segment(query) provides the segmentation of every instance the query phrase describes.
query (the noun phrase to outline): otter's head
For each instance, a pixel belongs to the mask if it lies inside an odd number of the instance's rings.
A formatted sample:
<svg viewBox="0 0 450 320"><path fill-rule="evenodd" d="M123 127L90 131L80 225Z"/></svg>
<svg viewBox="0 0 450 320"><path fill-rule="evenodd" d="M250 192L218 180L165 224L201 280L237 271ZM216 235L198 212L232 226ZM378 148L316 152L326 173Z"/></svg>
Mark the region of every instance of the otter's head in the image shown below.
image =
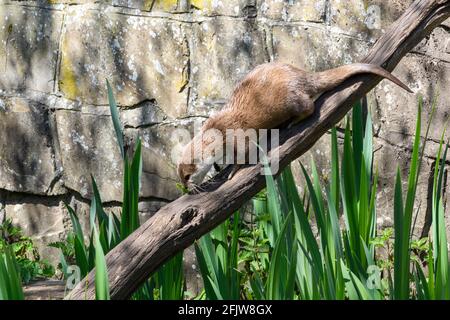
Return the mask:
<svg viewBox="0 0 450 320"><path fill-rule="evenodd" d="M195 136L189 144L185 146L180 160L178 164L177 169L180 180L184 187L188 188L190 190L198 190L198 186L203 180L212 167L217 158L222 157L221 153L217 151L219 148L223 148L224 143L220 132L216 130L208 130L206 131L202 130L202 132Z"/></svg>
<svg viewBox="0 0 450 320"><path fill-rule="evenodd" d="M183 186L189 189L192 189L193 180L191 179L196 175L197 171L197 165L192 163L192 164L179 163L177 168L181 183L183 184Z"/></svg>

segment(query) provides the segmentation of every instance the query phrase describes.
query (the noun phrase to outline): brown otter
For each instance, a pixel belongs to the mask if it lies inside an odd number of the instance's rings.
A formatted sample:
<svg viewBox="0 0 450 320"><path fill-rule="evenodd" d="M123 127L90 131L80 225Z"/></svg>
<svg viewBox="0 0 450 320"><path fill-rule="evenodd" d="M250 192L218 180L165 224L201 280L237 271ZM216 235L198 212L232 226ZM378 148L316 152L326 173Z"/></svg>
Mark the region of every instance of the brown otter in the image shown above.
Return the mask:
<svg viewBox="0 0 450 320"><path fill-rule="evenodd" d="M291 65L279 63L267 63L258 66L247 75L236 87L227 105L220 111L209 118L202 127L200 131L184 149L178 165L178 174L183 185L191 189L195 188L196 184L202 181L218 156L213 153L211 146L218 142L224 144L224 140L214 139L214 132L224 135L227 129L269 129L276 128L290 120L295 123L311 115L314 111L314 101L323 93L334 88L353 75L368 73L378 75L393 82L409 92L413 92L404 83L384 69L376 65L366 64L356 64L346 65L333 69L315 73L307 72Z"/></svg>

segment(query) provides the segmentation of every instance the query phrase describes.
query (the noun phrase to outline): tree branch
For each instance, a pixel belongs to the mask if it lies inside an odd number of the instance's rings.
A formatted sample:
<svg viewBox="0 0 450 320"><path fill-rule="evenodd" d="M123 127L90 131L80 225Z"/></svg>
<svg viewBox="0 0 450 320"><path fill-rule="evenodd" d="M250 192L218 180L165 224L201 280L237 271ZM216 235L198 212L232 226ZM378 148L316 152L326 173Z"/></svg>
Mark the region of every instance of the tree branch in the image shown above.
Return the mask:
<svg viewBox="0 0 450 320"><path fill-rule="evenodd" d="M242 169L229 181L225 179L227 172L220 173L213 182L206 185L207 192L194 195L185 195L163 207L132 234L111 251L106 258L109 275L111 295L111 299L126 299L155 271L167 260L224 221L246 201L250 199L265 186L265 178L260 173L261 165L256 165ZM369 75L362 75L351 79L333 90L321 96L316 102L316 110L313 116L294 127L281 133L279 150L280 162L280 170L307 151L328 130L342 119L356 101L362 97L381 81L380 77ZM376 64L392 71L401 59L439 24L450 16L450 0L416 0L376 43L362 62ZM95 299L95 269L69 294L68 299Z"/></svg>

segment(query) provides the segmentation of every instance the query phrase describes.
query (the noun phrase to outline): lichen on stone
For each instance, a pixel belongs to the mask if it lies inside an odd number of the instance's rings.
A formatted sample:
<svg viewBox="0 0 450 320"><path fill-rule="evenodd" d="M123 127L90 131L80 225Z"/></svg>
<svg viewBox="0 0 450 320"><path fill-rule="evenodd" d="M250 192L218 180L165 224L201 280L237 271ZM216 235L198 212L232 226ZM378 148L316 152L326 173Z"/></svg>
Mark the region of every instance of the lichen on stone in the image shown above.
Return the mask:
<svg viewBox="0 0 450 320"><path fill-rule="evenodd" d="M72 100L76 100L79 95L79 92L77 84L76 74L72 68L72 64L70 60L70 54L67 47L67 42L70 41L66 38L63 42L63 45L61 50L62 54L61 64L60 68L59 89L67 98Z"/></svg>

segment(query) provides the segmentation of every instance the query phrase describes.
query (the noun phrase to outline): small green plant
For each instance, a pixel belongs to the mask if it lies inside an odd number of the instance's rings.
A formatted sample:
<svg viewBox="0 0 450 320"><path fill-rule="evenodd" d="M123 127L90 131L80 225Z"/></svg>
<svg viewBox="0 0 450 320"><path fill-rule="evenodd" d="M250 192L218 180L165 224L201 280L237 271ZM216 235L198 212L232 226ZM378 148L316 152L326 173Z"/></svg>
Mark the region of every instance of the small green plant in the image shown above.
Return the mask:
<svg viewBox="0 0 450 320"><path fill-rule="evenodd" d="M182 194L186 194L190 191L189 190L187 187L180 183L176 183L176 187Z"/></svg>
<svg viewBox="0 0 450 320"><path fill-rule="evenodd" d="M75 251L75 237L74 233L72 231L68 232L66 237L64 241L58 241L50 243L49 242L49 247L52 247L60 250L61 256L64 257L64 261L70 265L76 264ZM62 271L63 267L60 262L58 266Z"/></svg>
<svg viewBox="0 0 450 320"><path fill-rule="evenodd" d="M380 232L381 234L374 238L371 242L372 246L373 244L377 253L380 253L376 255L377 265L384 273L388 274L389 278L394 265L393 246L393 240L394 228L386 228Z"/></svg>
<svg viewBox="0 0 450 320"><path fill-rule="evenodd" d="M49 278L55 275L55 271L53 267L49 262L40 259L40 256L31 238L24 235L22 229L14 225L10 219L6 219L3 224L0 225L0 234L3 241L0 241L0 253L5 249L5 245L9 246L16 260L23 283L28 283L32 280L38 278Z"/></svg>

